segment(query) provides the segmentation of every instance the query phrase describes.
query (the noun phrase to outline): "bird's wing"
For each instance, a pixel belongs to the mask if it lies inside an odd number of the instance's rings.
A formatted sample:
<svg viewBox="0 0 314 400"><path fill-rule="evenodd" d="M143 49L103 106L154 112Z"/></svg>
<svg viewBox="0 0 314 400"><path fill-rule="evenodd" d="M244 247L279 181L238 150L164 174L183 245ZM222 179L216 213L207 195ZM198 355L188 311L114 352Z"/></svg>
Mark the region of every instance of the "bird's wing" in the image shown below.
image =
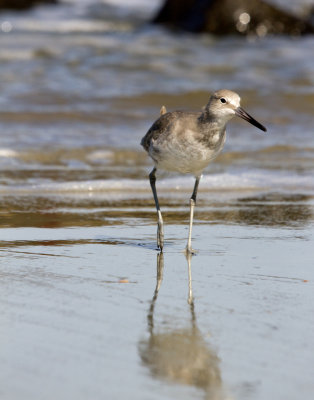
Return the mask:
<svg viewBox="0 0 314 400"><path fill-rule="evenodd" d="M171 127L173 123L177 120L178 116L177 117L178 112L168 112L164 114L163 114L155 121L141 141L141 145L143 146L146 151L148 151L152 140L156 140L157 139L162 135L167 136L167 132L169 132Z"/></svg>

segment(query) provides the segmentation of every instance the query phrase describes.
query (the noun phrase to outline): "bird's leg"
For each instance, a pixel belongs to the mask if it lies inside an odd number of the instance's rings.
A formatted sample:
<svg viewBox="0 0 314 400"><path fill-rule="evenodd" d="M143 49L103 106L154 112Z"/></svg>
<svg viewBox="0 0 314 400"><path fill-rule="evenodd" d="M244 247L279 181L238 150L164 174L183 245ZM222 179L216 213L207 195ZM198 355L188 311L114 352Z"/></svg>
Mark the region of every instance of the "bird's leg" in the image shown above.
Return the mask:
<svg viewBox="0 0 314 400"><path fill-rule="evenodd" d="M194 208L195 208L197 192L200 179L199 175L198 177L196 177L194 188L192 195L190 199L190 216L189 229L189 233L188 240L186 248L186 253L194 254L196 252L192 249L191 245L192 235L192 231L194 212Z"/></svg>
<svg viewBox="0 0 314 400"><path fill-rule="evenodd" d="M156 187L155 182L156 184L156 168L154 168L149 175L150 182L154 198L158 219L157 240L157 245L160 249L161 251L163 250L164 240L164 236L163 221L161 212L157 195Z"/></svg>

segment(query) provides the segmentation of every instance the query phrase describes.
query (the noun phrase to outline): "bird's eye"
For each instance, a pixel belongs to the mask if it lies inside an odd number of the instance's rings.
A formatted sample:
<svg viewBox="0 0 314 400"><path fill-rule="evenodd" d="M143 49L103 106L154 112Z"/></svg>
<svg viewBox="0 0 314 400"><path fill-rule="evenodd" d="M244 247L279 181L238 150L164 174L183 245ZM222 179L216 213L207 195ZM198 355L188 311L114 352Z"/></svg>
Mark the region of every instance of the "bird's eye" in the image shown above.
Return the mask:
<svg viewBox="0 0 314 400"><path fill-rule="evenodd" d="M224 98L220 98L221 103L226 103L226 99Z"/></svg>

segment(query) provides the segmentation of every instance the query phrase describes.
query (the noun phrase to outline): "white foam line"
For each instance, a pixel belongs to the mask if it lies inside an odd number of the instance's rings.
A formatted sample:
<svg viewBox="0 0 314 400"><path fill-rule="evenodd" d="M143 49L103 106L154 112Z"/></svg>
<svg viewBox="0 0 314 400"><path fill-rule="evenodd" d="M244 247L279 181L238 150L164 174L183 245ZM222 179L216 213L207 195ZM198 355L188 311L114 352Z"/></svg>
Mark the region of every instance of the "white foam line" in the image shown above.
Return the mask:
<svg viewBox="0 0 314 400"><path fill-rule="evenodd" d="M16 158L18 157L18 153L16 151L9 149L4 148L0 148L0 157L7 158Z"/></svg>
<svg viewBox="0 0 314 400"><path fill-rule="evenodd" d="M253 171L239 174L226 173L207 175L201 180L200 191L228 190L232 191L249 189L256 190L301 190L314 191L314 178L311 176L306 176L276 172ZM51 193L55 194L78 193L119 192L127 197L134 197L135 192L150 192L150 187L148 179L135 180L131 179L123 179L115 180L111 179L109 180L73 181L60 183L58 182L37 183L28 185L12 186L0 185L0 193L5 194L30 194ZM158 191L165 192L184 191L190 191L193 187L194 181L193 177L187 176L174 177L157 180Z"/></svg>
<svg viewBox="0 0 314 400"><path fill-rule="evenodd" d="M16 30L21 30L43 32L75 33L78 32L100 32L117 31L115 30L124 31L130 31L131 25L123 22L116 23L104 21L99 22L91 21L77 20L71 19L73 20L61 21L43 21L31 20L24 22L19 22L15 27Z"/></svg>

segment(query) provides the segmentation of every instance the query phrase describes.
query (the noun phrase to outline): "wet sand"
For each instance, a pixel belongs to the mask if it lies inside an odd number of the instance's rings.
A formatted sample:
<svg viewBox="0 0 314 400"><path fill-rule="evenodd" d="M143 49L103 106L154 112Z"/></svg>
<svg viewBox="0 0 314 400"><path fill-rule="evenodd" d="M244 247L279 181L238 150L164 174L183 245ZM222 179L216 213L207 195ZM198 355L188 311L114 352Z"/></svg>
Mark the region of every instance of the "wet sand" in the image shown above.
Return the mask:
<svg viewBox="0 0 314 400"><path fill-rule="evenodd" d="M118 1L77 0L62 2L56 7L39 7L25 13L2 13L2 26L12 27L1 33L0 164L0 400L82 400L125 399L148 400L187 399L289 400L313 398L314 333L313 246L314 220L313 50L313 37L218 38L210 36L183 35L147 24L159 1ZM194 182L193 177L158 177L157 186L165 222L165 251L163 259L156 251L156 214L147 176L153 165L139 144L164 104L171 111L178 109L199 111L208 100L211 91L226 88L239 92L245 108L268 128L268 135L259 134L243 121L233 121L227 129L228 136L224 151L204 173L200 186L193 233L193 247L200 252L189 261L183 254L188 232L188 201ZM297 2L290 0L281 5L301 9L306 0Z"/></svg>
<svg viewBox="0 0 314 400"><path fill-rule="evenodd" d="M71 398L82 399L192 399L282 399L311 398L314 390L313 375L314 321L313 222L311 218L305 223L281 225L227 223L223 221L212 223L196 219L193 235L193 247L199 250L189 263L182 252L188 234L184 219L178 222L166 217L166 240L163 260L155 249L155 227L153 210L150 218L112 218L111 224L76 226L73 222L60 227L43 227L43 223L27 224L28 211L21 211L20 228L10 224L0 229L1 297L0 335L2 344L0 354L1 373L0 394L2 400Z"/></svg>

